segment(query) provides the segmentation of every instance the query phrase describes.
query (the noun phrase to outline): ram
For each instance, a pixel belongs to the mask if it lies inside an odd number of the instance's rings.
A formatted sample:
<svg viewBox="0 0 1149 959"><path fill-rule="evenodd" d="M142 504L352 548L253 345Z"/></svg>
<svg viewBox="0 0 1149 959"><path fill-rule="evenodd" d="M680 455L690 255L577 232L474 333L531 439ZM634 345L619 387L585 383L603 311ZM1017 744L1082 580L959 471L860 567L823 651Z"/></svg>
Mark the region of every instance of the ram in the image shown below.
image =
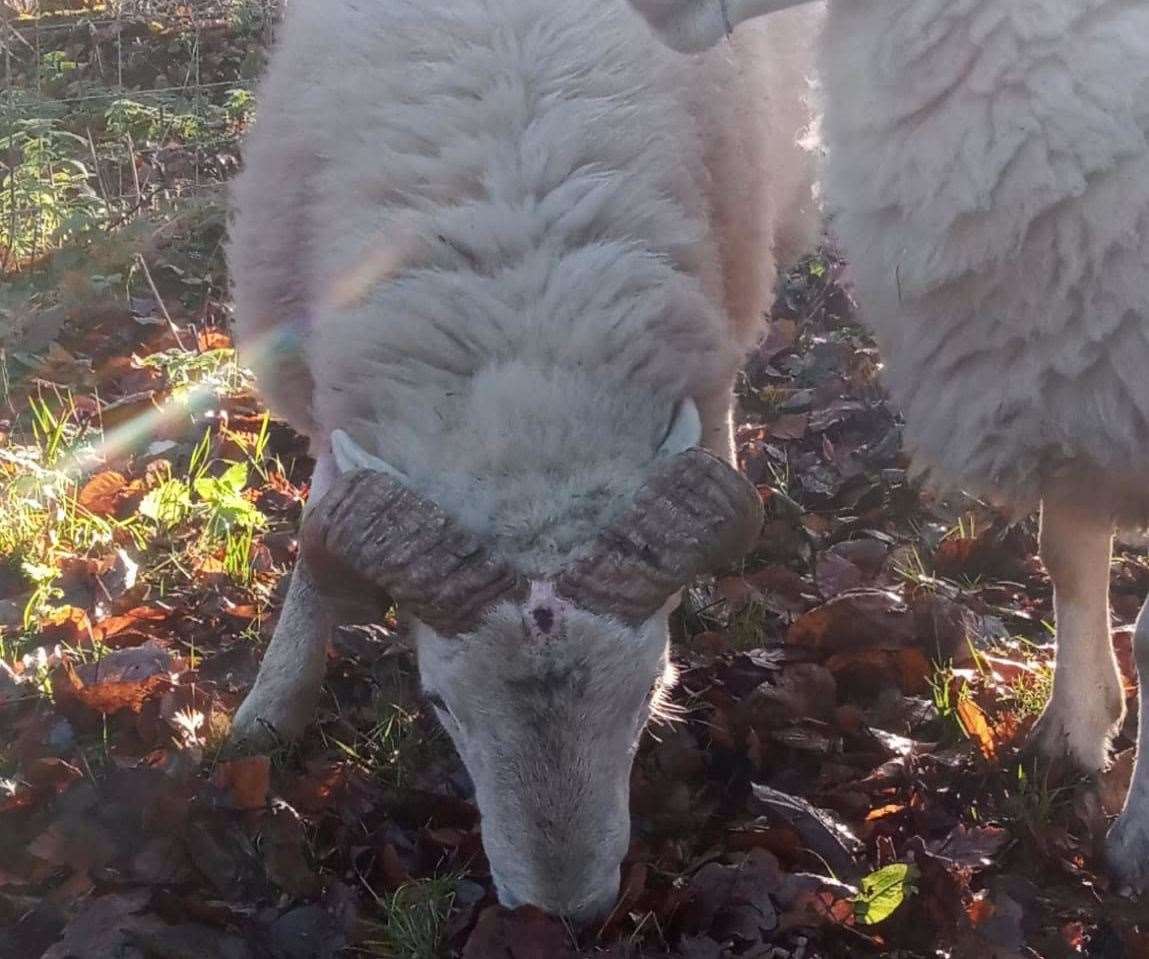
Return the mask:
<svg viewBox="0 0 1149 959"><path fill-rule="evenodd" d="M1038 750L1094 774L1105 767L1111 736L1124 717L1124 692L1110 637L1108 582L1114 527L1144 525L1149 514L1149 5L1121 0L829 0L823 50L825 193L834 228L853 264L859 297L887 361L887 383L903 409L918 465L944 484L996 497L1021 511L1042 504L1041 553L1054 584L1058 650L1052 698L1034 732ZM683 50L704 49L745 18L793 5L785 0L633 0L667 42ZM1137 767L1124 811L1108 837L1109 864L1132 886L1149 886L1149 726L1142 720ZM1149 603L1135 631L1142 717L1149 709Z"/></svg>
<svg viewBox="0 0 1149 959"><path fill-rule="evenodd" d="M773 291L775 246L795 249L814 224L809 158L795 142L807 118L796 28L750 33L738 47L687 60L669 53L620 0L372 0L296 0L260 93L260 113L235 191L237 214L230 244L240 345L274 408L309 437L317 461L298 566L256 684L235 719L234 740L249 747L299 735L317 698L329 631L348 617L379 615L361 604L381 589L396 600L416 643L423 686L474 780L486 850L503 904L529 902L579 920L599 914L613 902L629 835L628 780L637 738L670 681L667 620L691 576L737 558L757 540L762 506L756 491L732 466L731 385Z"/></svg>

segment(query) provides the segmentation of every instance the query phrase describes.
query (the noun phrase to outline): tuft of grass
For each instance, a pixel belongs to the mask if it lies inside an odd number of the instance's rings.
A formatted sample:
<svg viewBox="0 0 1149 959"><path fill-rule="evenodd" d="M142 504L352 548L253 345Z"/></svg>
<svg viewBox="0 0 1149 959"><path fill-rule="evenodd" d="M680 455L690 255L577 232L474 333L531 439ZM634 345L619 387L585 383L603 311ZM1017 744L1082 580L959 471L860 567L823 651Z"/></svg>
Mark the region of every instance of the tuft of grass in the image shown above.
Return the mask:
<svg viewBox="0 0 1149 959"><path fill-rule="evenodd" d="M405 705L382 697L379 701L377 718L350 742L344 741L324 734L327 745L336 748L350 760L377 780L396 788L404 785L412 770L420 768L432 761L446 746L446 737L438 723L429 726L423 720L418 705Z"/></svg>
<svg viewBox="0 0 1149 959"><path fill-rule="evenodd" d="M908 585L918 589L929 591L937 591L942 582L928 570L917 548L913 546L892 564L892 570L896 576Z"/></svg>
<svg viewBox="0 0 1149 959"><path fill-rule="evenodd" d="M1074 784L1058 785L1055 771L1052 765L1035 760L1017 765L1015 781L1008 789L1004 806L1004 818L1018 823L1032 835L1037 836L1049 827L1067 804L1071 802L1076 788Z"/></svg>
<svg viewBox="0 0 1149 959"><path fill-rule="evenodd" d="M730 623L728 634L732 647L739 652L762 648L766 643L765 620L767 609L760 601L752 600L735 614Z"/></svg>
<svg viewBox="0 0 1149 959"><path fill-rule="evenodd" d="M964 680L959 681L951 663L944 664L935 662L932 667L932 673L928 679L931 692L931 697L946 736L950 742L960 742L968 738L969 734L961 713L961 705L972 697L972 691L968 682Z"/></svg>
<svg viewBox="0 0 1149 959"><path fill-rule="evenodd" d="M960 699L960 692L954 695L955 675L951 664L943 664L935 662L932 667L932 673L928 680L930 686L933 703L940 719L947 720L956 717L957 706Z"/></svg>
<svg viewBox="0 0 1149 959"><path fill-rule="evenodd" d="M381 897L373 894L382 913L382 921L366 923L366 934L362 947L366 954L384 959L439 959L444 943L447 920L454 902L456 887L460 877L456 873L443 876L420 880L403 885L392 894Z"/></svg>
<svg viewBox="0 0 1149 959"><path fill-rule="evenodd" d="M1007 694L1008 700L1020 718L1041 716L1052 696L1053 684L1053 669L1046 663L1041 663L1030 676L1020 676L1011 683Z"/></svg>

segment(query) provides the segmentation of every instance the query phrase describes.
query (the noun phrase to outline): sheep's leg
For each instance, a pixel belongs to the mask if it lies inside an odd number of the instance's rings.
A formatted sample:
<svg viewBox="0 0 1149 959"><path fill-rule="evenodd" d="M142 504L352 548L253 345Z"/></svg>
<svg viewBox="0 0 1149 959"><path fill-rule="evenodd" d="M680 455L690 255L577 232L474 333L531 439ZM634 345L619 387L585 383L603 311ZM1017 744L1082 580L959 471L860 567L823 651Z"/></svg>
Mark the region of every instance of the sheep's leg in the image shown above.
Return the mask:
<svg viewBox="0 0 1149 959"><path fill-rule="evenodd" d="M1107 837L1106 851L1109 865L1118 878L1139 890L1149 888L1149 745L1146 741L1149 737L1149 600L1148 598L1138 618L1134 639L1134 650L1139 678L1139 730L1136 761L1132 780L1123 811Z"/></svg>
<svg viewBox="0 0 1149 959"><path fill-rule="evenodd" d="M745 20L805 3L810 0L631 0L632 4L668 46L682 52L697 52L711 47Z"/></svg>
<svg viewBox="0 0 1149 959"><path fill-rule="evenodd" d="M737 464L733 426L733 385L731 387L697 399L697 405L702 425L701 445L737 468Z"/></svg>
<svg viewBox="0 0 1149 959"><path fill-rule="evenodd" d="M265 749L298 738L310 720L317 705L325 672L327 639L338 625L363 620L364 604L341 600L323 593L318 587L302 557L295 568L275 632L262 661L255 683L234 718L230 740L233 747L247 751ZM319 457L314 473L309 503L318 502L339 473L329 453Z"/></svg>
<svg viewBox="0 0 1149 959"><path fill-rule="evenodd" d="M1049 760L1068 760L1084 773L1094 774L1103 770L1107 762L1110 738L1125 714L1123 688L1111 640L1108 596L1113 530L1111 524L1089 517L1065 504L1045 502L1041 515L1040 553L1053 582L1057 651L1052 698L1033 731L1033 746Z"/></svg>

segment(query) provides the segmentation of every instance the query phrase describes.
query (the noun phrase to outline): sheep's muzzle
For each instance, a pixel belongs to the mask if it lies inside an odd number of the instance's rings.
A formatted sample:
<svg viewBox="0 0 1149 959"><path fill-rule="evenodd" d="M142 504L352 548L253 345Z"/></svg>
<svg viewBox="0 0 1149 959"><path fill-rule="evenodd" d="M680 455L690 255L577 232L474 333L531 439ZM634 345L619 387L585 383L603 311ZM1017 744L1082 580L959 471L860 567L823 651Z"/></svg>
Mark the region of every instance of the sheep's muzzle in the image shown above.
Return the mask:
<svg viewBox="0 0 1149 959"><path fill-rule="evenodd" d="M526 577L490 555L479 539L436 506L385 473L360 470L342 475L324 497L312 507L303 527L302 553L319 585L344 592L358 584L382 588L404 609L446 637L464 635L476 629L490 609L503 600L525 602L530 588ZM692 449L659 462L630 505L595 541L588 551L555 578L556 592L581 608L637 625L654 615L676 591L702 573L740 558L756 544L762 521L762 503L755 487L728 464L704 450Z"/></svg>

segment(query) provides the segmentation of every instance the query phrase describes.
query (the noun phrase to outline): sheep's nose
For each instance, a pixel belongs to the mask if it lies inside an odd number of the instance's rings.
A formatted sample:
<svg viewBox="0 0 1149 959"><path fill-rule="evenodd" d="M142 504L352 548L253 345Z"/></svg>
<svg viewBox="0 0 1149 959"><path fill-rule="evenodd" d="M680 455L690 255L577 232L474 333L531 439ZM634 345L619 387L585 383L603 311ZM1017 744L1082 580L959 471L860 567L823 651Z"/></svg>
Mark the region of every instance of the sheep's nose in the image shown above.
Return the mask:
<svg viewBox="0 0 1149 959"><path fill-rule="evenodd" d="M499 887L499 900L502 907L513 910L527 904L534 905L550 913L563 917L575 927L582 929L607 919L616 902L619 888L619 872L616 868L611 876L594 886L595 892L591 894L573 895L567 892L538 890L535 894L520 894L513 889Z"/></svg>

